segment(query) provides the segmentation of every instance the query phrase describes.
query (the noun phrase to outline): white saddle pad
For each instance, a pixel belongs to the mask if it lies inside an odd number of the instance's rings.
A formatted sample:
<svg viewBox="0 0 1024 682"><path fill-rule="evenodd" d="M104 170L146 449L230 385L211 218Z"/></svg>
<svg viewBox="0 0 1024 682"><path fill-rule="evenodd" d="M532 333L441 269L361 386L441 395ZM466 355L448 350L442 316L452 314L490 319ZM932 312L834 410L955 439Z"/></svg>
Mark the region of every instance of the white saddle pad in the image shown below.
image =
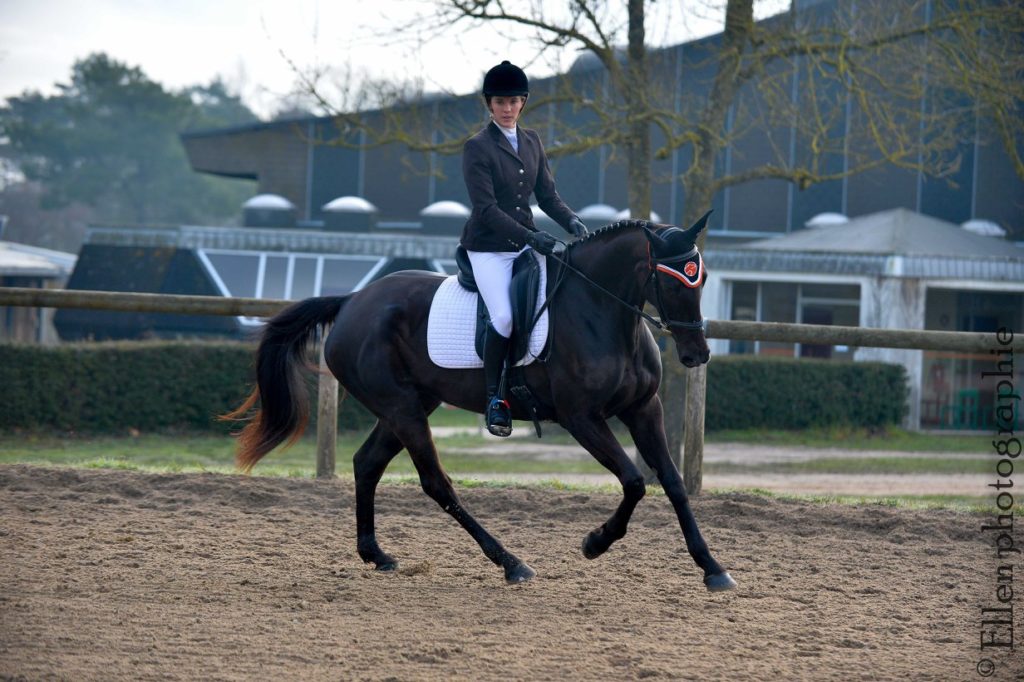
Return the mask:
<svg viewBox="0 0 1024 682"><path fill-rule="evenodd" d="M451 275L444 280L433 297L428 319L428 350L430 359L438 366L452 369L481 368L483 364L475 349L475 331L478 294L465 289L457 282L457 276ZM527 352L516 364L525 365L532 363L542 351L545 345L549 328L548 310L545 310L532 331ZM544 304L546 287L546 259L540 259L540 285L536 311Z"/></svg>

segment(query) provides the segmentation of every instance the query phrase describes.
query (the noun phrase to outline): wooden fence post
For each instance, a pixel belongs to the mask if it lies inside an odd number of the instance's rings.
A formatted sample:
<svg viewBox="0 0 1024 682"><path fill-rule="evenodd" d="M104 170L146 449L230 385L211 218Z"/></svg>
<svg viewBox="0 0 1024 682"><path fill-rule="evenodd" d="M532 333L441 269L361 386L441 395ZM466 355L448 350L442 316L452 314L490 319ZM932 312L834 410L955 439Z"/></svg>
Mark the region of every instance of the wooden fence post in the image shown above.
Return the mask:
<svg viewBox="0 0 1024 682"><path fill-rule="evenodd" d="M318 399L316 465L316 478L331 478L335 475L338 410L338 382L326 365L323 349L323 344L320 344L319 358Z"/></svg>
<svg viewBox="0 0 1024 682"><path fill-rule="evenodd" d="M702 469L704 442L705 408L707 364L691 368L687 371L686 392L684 418L683 460L682 472L684 485L688 495L695 496L701 492L702 482Z"/></svg>

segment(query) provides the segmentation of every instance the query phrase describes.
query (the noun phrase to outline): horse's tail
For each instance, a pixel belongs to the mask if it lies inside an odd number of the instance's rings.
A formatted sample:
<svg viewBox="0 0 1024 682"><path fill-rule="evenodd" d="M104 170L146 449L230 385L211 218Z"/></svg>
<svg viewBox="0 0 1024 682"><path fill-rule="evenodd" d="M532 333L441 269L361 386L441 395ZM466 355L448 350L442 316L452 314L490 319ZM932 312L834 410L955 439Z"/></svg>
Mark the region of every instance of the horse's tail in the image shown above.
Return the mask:
<svg viewBox="0 0 1024 682"><path fill-rule="evenodd" d="M349 297L323 297L307 299L291 305L267 321L261 335L256 357L256 386L243 404L233 411L221 416L221 420L250 420L238 435L236 466L247 473L265 455L287 439L289 445L301 436L307 425L310 411L308 390L301 370L305 366L309 345L316 331L333 321ZM249 411L258 401L261 405L253 416L248 416Z"/></svg>

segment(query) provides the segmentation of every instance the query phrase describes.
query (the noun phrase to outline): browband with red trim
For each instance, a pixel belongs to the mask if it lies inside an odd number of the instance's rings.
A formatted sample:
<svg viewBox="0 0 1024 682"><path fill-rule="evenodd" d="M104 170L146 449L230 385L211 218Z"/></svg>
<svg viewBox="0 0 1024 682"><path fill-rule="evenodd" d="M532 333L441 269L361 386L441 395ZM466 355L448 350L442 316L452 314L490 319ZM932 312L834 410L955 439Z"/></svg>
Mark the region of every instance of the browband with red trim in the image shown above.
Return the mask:
<svg viewBox="0 0 1024 682"><path fill-rule="evenodd" d="M704 262L698 251L696 257L696 261L689 259L683 267L683 271L681 272L662 263L657 263L655 269L659 272L664 273L677 279L689 288L697 288L701 286L704 275Z"/></svg>

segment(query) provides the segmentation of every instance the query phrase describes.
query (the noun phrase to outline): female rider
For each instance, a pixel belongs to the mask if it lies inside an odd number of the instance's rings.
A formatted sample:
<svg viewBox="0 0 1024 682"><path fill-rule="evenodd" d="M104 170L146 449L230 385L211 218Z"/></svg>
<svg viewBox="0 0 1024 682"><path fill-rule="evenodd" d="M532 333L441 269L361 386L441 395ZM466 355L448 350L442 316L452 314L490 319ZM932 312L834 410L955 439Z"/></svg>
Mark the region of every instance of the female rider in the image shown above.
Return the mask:
<svg viewBox="0 0 1024 682"><path fill-rule="evenodd" d="M461 243L468 253L478 288L489 314L490 324L486 330L483 352L487 399L486 418L488 429L493 435L508 436L511 432L510 406L498 393L512 329L512 318L509 291L513 262L519 254L531 247L542 255L549 255L557 242L553 236L535 227L530 206L530 195L535 194L540 208L568 232L578 237L586 234L587 228L558 195L539 136L534 130L519 127L517 123L529 95L528 79L523 70L506 60L489 70L484 78L482 92L491 121L464 144L463 174L473 209L462 234Z"/></svg>

